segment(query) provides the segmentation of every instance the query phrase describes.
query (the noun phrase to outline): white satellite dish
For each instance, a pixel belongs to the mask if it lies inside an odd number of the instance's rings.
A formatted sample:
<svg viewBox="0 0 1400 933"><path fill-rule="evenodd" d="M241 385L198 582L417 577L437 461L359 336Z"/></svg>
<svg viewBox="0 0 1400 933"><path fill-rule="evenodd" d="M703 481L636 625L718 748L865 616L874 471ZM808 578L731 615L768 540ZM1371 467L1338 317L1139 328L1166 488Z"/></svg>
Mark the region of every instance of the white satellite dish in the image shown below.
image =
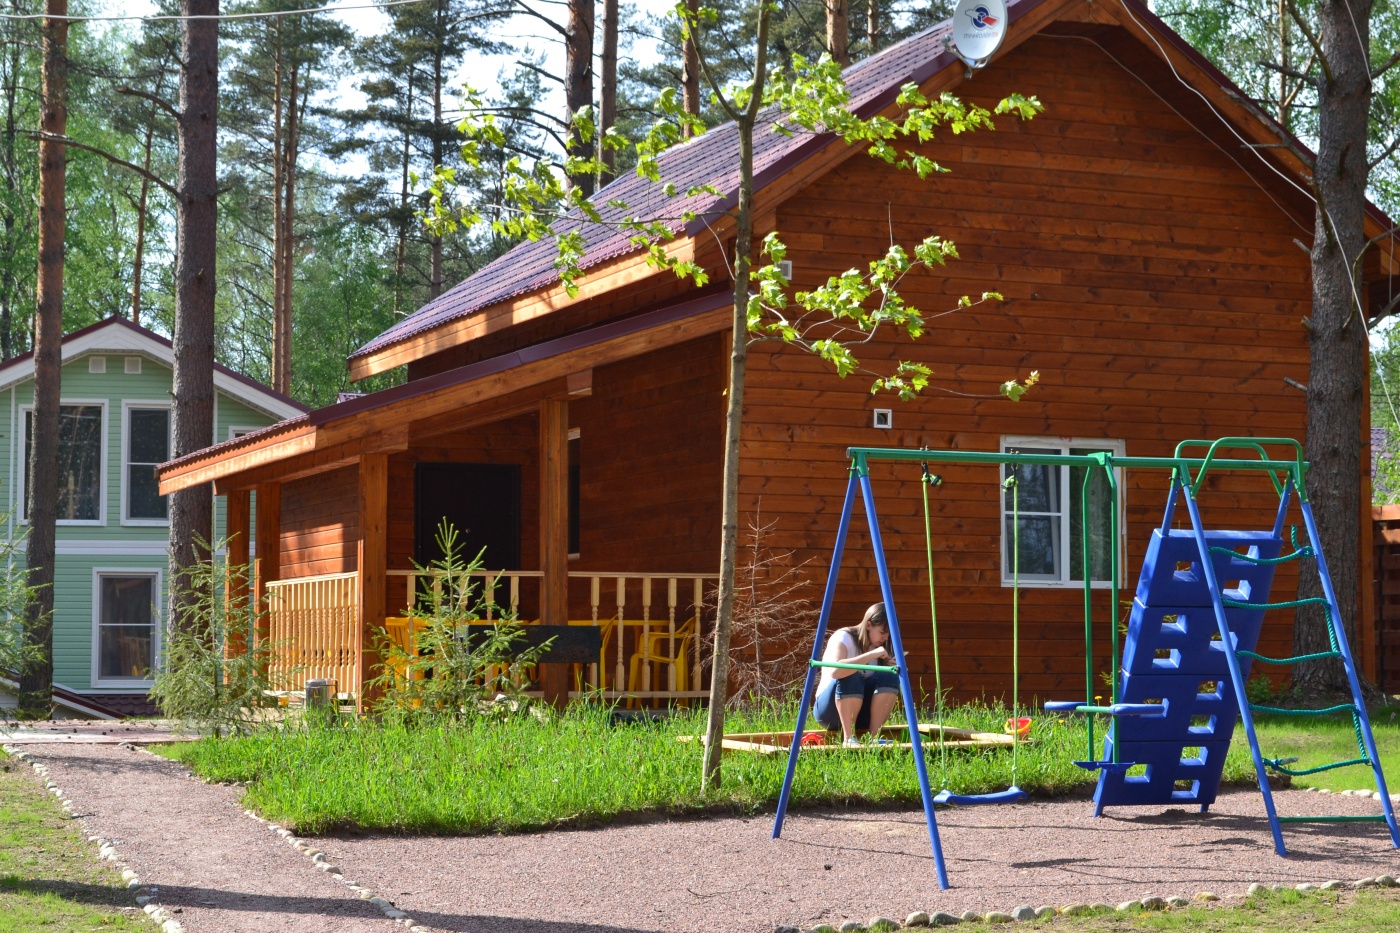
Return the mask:
<svg viewBox="0 0 1400 933"><path fill-rule="evenodd" d="M1004 0L960 0L954 12L951 38L954 49L969 65L976 66L991 57L999 47L1005 36L1008 19Z"/></svg>

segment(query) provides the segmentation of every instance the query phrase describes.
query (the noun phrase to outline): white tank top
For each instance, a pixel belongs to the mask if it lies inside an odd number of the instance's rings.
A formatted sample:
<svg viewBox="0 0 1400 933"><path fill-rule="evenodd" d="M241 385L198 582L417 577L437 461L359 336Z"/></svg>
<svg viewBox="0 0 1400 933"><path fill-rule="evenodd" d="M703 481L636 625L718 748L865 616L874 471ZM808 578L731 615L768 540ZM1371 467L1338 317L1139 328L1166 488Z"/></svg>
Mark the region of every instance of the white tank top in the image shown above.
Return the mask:
<svg viewBox="0 0 1400 933"><path fill-rule="evenodd" d="M858 646L853 635L847 629L841 629L834 633L829 640L822 659L828 662L842 661L854 657L860 653ZM823 667L821 671L821 677L818 687L819 691L835 680L835 669ZM838 650L838 646L846 648L844 654Z"/></svg>

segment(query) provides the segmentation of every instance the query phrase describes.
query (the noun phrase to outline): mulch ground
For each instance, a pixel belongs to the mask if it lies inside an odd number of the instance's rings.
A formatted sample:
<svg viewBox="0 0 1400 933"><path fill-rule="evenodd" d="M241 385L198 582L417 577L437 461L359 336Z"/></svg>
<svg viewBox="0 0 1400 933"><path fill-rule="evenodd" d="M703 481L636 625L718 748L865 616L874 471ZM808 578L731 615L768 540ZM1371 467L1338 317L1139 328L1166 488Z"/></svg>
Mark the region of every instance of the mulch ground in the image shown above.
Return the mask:
<svg viewBox="0 0 1400 933"><path fill-rule="evenodd" d="M1100 901L1114 903L1146 896L1192 896L1204 890L1238 900L1251 882L1295 884L1400 873L1400 858L1380 824L1300 825L1286 830L1289 858L1276 857L1258 792L1225 793L1208 815L1161 809L1116 810L1096 819L1086 798L940 812L938 821L953 888L938 890L922 812L825 811L790 814L780 840L771 840L771 817L678 821L526 836L458 838L332 838L325 843L370 886L389 891L402 909L440 929L476 933L642 933L766 933L780 924L808 927L882 915L900 919L916 909L957 913ZM1381 806L1372 800L1290 791L1275 795L1281 813L1374 814Z"/></svg>
<svg viewBox="0 0 1400 933"><path fill-rule="evenodd" d="M430 927L464 933L766 933L781 923L805 927L881 915L901 918L912 910L987 910L1215 892L1228 901L1242 897L1250 882L1292 884L1400 873L1400 860L1381 824L1297 825L1285 829L1289 858L1276 857L1257 791L1226 792L1206 816L1182 809L1119 809L1095 820L1086 797L939 812L939 824L953 889L938 890L921 811L822 810L790 814L782 839L772 841L770 816L669 821L519 836L443 837L325 836L320 846L346 873ZM44 759L93 832L115 841L124 859L192 931L401 931L241 812L235 789L205 785L176 765L130 749L110 746L34 745L27 750ZM1281 814L1379 812L1380 804L1368 799L1288 791L1275 794Z"/></svg>

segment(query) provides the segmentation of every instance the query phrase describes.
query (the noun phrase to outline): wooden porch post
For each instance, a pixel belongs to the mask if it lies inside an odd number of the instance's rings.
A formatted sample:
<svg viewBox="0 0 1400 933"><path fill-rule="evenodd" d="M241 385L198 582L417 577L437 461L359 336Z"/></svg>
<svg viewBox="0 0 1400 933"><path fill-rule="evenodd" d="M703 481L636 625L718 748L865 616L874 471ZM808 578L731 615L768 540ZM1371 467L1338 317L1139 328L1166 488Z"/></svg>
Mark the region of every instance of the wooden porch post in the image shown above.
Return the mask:
<svg viewBox="0 0 1400 933"><path fill-rule="evenodd" d="M270 636L267 600L267 585L281 578L280 556L281 506L281 483L264 483L256 486L257 505L256 524L256 575L255 598L258 612L257 643L264 644Z"/></svg>
<svg viewBox="0 0 1400 933"><path fill-rule="evenodd" d="M251 503L249 489L231 490L226 496L227 569L229 574L226 586L226 598L229 604L230 614L236 616L246 605L248 597L249 572ZM248 638L252 634L240 628L226 633L226 654L235 658L248 650Z"/></svg>
<svg viewBox="0 0 1400 933"><path fill-rule="evenodd" d="M542 625L565 625L568 620L568 441L569 405L566 399L546 399L540 403L540 564L542 572L540 607ZM540 669L541 689L547 702L560 707L567 700L568 668L562 664L541 664Z"/></svg>
<svg viewBox="0 0 1400 933"><path fill-rule="evenodd" d="M387 532L388 454L378 452L361 455L359 462L359 531L357 573L357 600L360 622L356 635L358 651L358 682L355 686L358 707L364 712L367 703L366 686L377 674L378 658L373 647L374 631L384 625L387 612Z"/></svg>

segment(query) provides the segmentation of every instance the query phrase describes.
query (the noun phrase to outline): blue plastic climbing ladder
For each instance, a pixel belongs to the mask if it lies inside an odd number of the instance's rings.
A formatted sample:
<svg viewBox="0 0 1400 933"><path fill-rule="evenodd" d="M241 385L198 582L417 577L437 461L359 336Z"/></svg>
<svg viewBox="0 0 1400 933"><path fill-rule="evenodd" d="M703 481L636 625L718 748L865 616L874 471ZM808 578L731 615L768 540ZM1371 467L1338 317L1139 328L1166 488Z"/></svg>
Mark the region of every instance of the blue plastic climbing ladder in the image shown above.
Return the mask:
<svg viewBox="0 0 1400 933"><path fill-rule="evenodd" d="M1162 526L1153 532L1136 592L1123 653L1117 703L1162 707L1156 714L1114 718L1104 749L1104 760L1132 766L1101 768L1094 801L1096 816L1107 806L1194 803L1204 812L1216 799L1224 761L1237 720L1243 723L1277 852L1286 855L1280 824L1292 822L1385 822L1394 845L1400 849L1400 833L1379 760L1360 686L1305 489L1296 488L1293 476L1275 483L1281 495L1273 528L1263 532L1205 530L1196 498L1206 467L1193 479L1185 466L1174 473L1171 493ZM1370 766L1384 813L1368 817L1309 816L1279 817L1268 781L1268 770L1299 775L1354 765ZM1263 758L1253 720L1253 711L1298 715L1351 714L1360 750L1355 758L1300 770L1289 769L1287 760ZM1325 710L1282 710L1250 705L1244 688L1253 662L1282 665L1332 657L1342 662L1351 688L1352 702ZM1291 610L1309 602L1324 608L1329 625L1329 650L1292 658L1268 658L1256 653L1262 623L1269 610ZM1280 563L1315 560L1324 598L1270 602L1274 570ZM1296 490L1307 541L1284 552L1284 526L1290 498ZM1188 507L1191 529L1171 529L1178 494Z"/></svg>

